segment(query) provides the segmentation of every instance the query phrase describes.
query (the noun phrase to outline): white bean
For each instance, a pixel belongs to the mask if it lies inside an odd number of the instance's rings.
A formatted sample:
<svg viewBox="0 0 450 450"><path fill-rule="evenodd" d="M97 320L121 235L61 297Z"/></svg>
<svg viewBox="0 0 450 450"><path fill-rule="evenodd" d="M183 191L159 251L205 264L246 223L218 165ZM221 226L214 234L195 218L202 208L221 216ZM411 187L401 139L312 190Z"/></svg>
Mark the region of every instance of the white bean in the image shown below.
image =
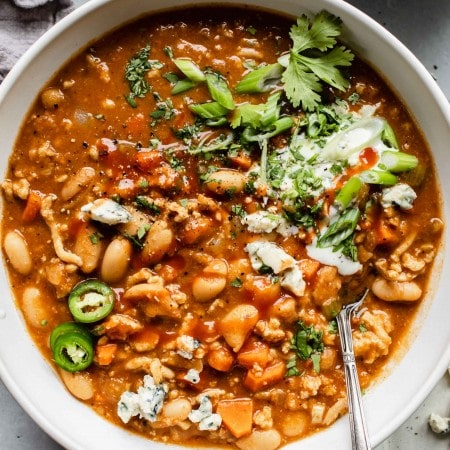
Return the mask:
<svg viewBox="0 0 450 450"><path fill-rule="evenodd" d="M42 296L41 292L38 288L34 287L27 287L24 291L22 295L22 311L25 319L28 324L32 326L37 328L41 328L46 323L47 319L47 313L45 307L44 300Z"/></svg>
<svg viewBox="0 0 450 450"><path fill-rule="evenodd" d="M128 269L132 251L132 243L127 239L119 237L112 240L105 252L101 267L101 276L104 281L108 283L113 283L121 280L125 275Z"/></svg>
<svg viewBox="0 0 450 450"><path fill-rule="evenodd" d="M73 396L79 399L83 400L87 400L91 399L94 395L94 389L92 381L89 374L85 372L77 372L73 373L62 370L60 370L60 376L66 387Z"/></svg>
<svg viewBox="0 0 450 450"><path fill-rule="evenodd" d="M192 409L190 402L184 398L176 398L165 403L161 412L161 419L168 420L172 423L182 422L188 418L188 416Z"/></svg>
<svg viewBox="0 0 450 450"><path fill-rule="evenodd" d="M27 275L31 272L33 265L27 242L21 233L16 230L7 233L4 240L4 248L7 256L13 268L22 275Z"/></svg>
<svg viewBox="0 0 450 450"><path fill-rule="evenodd" d="M61 196L62 200L67 201L71 199L77 195L81 190L86 188L89 186L96 174L95 170L90 167L81 167L75 175L68 178L68 179L62 188L60 196Z"/></svg>
<svg viewBox="0 0 450 450"><path fill-rule="evenodd" d="M422 294L422 290L418 284L412 281L405 282L389 281L381 277L376 278L371 287L373 293L379 298L386 301L390 301L409 302L418 300Z"/></svg>
<svg viewBox="0 0 450 450"><path fill-rule="evenodd" d="M259 318L259 312L253 305L247 304L239 304L229 311L218 323L219 330L223 336L228 345L236 352L240 350L249 334L256 324Z"/></svg>
<svg viewBox="0 0 450 450"><path fill-rule="evenodd" d="M76 255L80 257L82 261L81 270L85 273L90 273L98 267L104 246L100 239L94 239L97 235L97 231L95 227L88 225L77 234L73 251Z"/></svg>
<svg viewBox="0 0 450 450"><path fill-rule="evenodd" d="M194 278L192 286L193 294L196 300L200 302L206 302L215 298L226 286L228 271L228 264L223 259L215 259L203 269L201 273Z"/></svg>
<svg viewBox="0 0 450 450"><path fill-rule="evenodd" d="M168 225L166 221L163 220L159 220L154 222L147 235L142 253L143 260L148 264L154 264L160 261L166 253L170 251L174 244L175 237L173 232Z"/></svg>
<svg viewBox="0 0 450 450"><path fill-rule="evenodd" d="M207 188L211 191L217 194L221 195L227 193L239 193L243 191L245 186L246 180L245 174L236 170L228 169L222 169L224 170L219 170L210 175L206 184Z"/></svg>
<svg viewBox="0 0 450 450"><path fill-rule="evenodd" d="M279 432L274 429L268 430L255 430L248 436L240 439L236 441L236 445L242 450L275 450L280 446L281 442L281 437Z"/></svg>

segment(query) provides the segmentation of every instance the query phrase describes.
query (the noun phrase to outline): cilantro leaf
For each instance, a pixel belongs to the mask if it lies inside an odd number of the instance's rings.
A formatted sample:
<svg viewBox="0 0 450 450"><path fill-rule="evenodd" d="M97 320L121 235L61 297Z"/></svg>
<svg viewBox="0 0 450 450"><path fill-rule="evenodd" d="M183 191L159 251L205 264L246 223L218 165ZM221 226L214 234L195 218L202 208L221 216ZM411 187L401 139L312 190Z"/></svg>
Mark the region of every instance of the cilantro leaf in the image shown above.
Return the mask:
<svg viewBox="0 0 450 450"><path fill-rule="evenodd" d="M333 47L336 43L336 39L333 39L340 35L340 29L342 22L339 18L325 11L319 12L311 25L306 15L303 15L297 19L297 25L292 26L290 36L293 41L295 49L299 52L309 49L317 48L318 50L323 51Z"/></svg>
<svg viewBox="0 0 450 450"><path fill-rule="evenodd" d="M290 36L293 43L288 58L286 69L281 76L286 95L294 107L301 106L304 110L311 111L320 103L320 94L323 88L323 83L327 84L340 90L345 90L349 83L339 68L349 66L354 57L351 51L342 46L336 46L337 38L341 32L341 19L323 10L311 21L304 15L297 19L297 24L291 27ZM280 63L287 61L283 56L279 59Z"/></svg>
<svg viewBox="0 0 450 450"><path fill-rule="evenodd" d="M318 79L314 73L308 72L308 69L298 57L295 53L291 52L289 64L282 76L282 80L284 84L284 91L294 107L299 107L301 103L303 109L308 110L312 110L320 103L321 97L317 92L321 91L322 87Z"/></svg>

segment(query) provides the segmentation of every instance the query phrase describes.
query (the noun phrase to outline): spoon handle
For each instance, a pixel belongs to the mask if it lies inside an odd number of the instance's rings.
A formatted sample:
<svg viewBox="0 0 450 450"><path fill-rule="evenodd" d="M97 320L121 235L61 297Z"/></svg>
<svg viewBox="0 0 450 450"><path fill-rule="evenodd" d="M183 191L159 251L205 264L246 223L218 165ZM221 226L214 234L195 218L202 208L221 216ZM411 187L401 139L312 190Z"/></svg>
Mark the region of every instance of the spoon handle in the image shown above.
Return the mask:
<svg viewBox="0 0 450 450"><path fill-rule="evenodd" d="M348 400L350 426L352 439L352 450L370 450L371 448L363 408L360 387L356 368L351 329L351 317L354 311L359 305L352 304L344 307L340 314L336 317L341 341L341 346L343 355L344 367Z"/></svg>

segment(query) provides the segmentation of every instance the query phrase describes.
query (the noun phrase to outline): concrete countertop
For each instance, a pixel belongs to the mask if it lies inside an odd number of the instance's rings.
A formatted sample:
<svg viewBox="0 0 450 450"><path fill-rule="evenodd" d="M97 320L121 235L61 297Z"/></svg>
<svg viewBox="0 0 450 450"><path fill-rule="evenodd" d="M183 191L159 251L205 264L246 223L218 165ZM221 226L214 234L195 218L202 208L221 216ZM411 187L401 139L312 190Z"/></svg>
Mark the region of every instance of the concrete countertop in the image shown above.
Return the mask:
<svg viewBox="0 0 450 450"><path fill-rule="evenodd" d="M389 30L411 50L432 74L449 100L450 98L450 0L444 0L356 0L347 1L366 13ZM431 432L426 422L431 411L448 417L450 411L450 376L446 373L428 397L412 416L389 438L375 450L450 450L450 437L440 437ZM7 450L62 450L62 448L37 426L12 397L0 380L0 448ZM87 0L73 0L77 7Z"/></svg>

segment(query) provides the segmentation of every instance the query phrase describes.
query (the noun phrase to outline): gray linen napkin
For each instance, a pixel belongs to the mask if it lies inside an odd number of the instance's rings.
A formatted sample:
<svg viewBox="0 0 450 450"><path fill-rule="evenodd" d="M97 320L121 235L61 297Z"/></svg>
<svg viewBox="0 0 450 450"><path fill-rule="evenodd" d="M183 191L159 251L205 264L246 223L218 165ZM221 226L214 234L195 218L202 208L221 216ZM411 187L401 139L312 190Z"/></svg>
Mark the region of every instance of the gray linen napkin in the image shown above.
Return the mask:
<svg viewBox="0 0 450 450"><path fill-rule="evenodd" d="M61 18L73 9L72 0L0 0L0 83L19 58L41 35Z"/></svg>

